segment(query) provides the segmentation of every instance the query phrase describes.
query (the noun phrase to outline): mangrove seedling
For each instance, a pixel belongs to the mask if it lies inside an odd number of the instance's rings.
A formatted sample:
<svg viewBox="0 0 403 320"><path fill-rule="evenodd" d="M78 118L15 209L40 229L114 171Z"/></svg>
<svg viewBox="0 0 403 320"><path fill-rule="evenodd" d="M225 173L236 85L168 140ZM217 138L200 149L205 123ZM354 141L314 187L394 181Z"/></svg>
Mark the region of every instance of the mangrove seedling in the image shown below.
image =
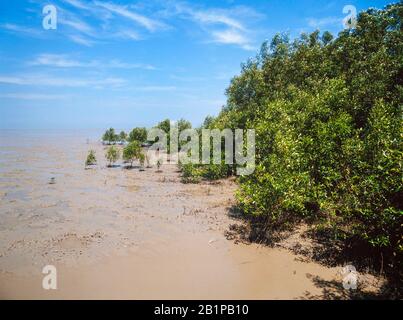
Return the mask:
<svg viewBox="0 0 403 320"><path fill-rule="evenodd" d="M105 157L109 162L108 166L111 167L120 157L120 150L115 146L111 146L107 149Z"/></svg>
<svg viewBox="0 0 403 320"><path fill-rule="evenodd" d="M95 152L94 150L90 150L87 156L87 158L85 162L85 166L95 165L97 161L96 159Z"/></svg>
<svg viewBox="0 0 403 320"><path fill-rule="evenodd" d="M140 171L144 171L145 169L144 170L145 158L146 158L144 154L142 153L140 153L138 159L139 159L140 167Z"/></svg>
<svg viewBox="0 0 403 320"><path fill-rule="evenodd" d="M134 142L130 142L130 144L125 147L123 151L123 159L129 163L130 163L130 167L133 167L133 161L140 158L141 150L141 146L139 142L137 141L132 141Z"/></svg>

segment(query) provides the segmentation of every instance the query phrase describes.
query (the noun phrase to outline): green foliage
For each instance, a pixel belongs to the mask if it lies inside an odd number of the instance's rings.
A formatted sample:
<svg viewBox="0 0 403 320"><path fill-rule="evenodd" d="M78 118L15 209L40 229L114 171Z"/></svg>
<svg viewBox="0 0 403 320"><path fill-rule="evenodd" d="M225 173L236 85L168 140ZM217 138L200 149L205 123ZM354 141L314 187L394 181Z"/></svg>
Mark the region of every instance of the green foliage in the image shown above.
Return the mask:
<svg viewBox="0 0 403 320"><path fill-rule="evenodd" d="M158 123L156 127L164 131L168 134L169 134L170 130L170 119L166 119Z"/></svg>
<svg viewBox="0 0 403 320"><path fill-rule="evenodd" d="M130 142L123 150L123 159L128 162L130 162L130 167L134 166L133 165L134 160L138 159L141 157L142 151L140 143L137 141L132 141L134 142Z"/></svg>
<svg viewBox="0 0 403 320"><path fill-rule="evenodd" d="M143 127L135 127L129 134L128 141L131 142L138 141L140 144L146 141L147 137L147 129Z"/></svg>
<svg viewBox="0 0 403 320"><path fill-rule="evenodd" d="M111 146L107 149L105 157L109 162L108 166L112 167L111 166L120 158L120 151L118 147L114 146Z"/></svg>
<svg viewBox="0 0 403 320"><path fill-rule="evenodd" d="M144 153L140 152L138 155L138 157L141 168L144 168L145 160L146 162L146 157Z"/></svg>
<svg viewBox="0 0 403 320"><path fill-rule="evenodd" d="M182 172L181 181L184 183L198 183L201 181L202 175L200 168L189 163L187 164L183 164L179 163L179 168L180 168Z"/></svg>
<svg viewBox="0 0 403 320"><path fill-rule="evenodd" d="M121 131L119 135L119 141L123 141L122 142L126 141L127 137L127 136L126 132L122 131Z"/></svg>
<svg viewBox="0 0 403 320"><path fill-rule="evenodd" d="M184 119L179 119L181 120L178 120L176 124L178 127L179 132L181 132L187 129L191 129L192 127L191 123L188 121Z"/></svg>
<svg viewBox="0 0 403 320"><path fill-rule="evenodd" d="M207 129L211 127L209 126L212 126L214 122L215 118L212 116L207 116L204 121L202 127L202 128L206 128Z"/></svg>
<svg viewBox="0 0 403 320"><path fill-rule="evenodd" d="M370 9L359 14L356 29L342 31L335 39L329 32L305 34L291 42L286 35L276 35L270 44L264 43L259 55L243 65L241 74L235 77L227 90L228 102L217 118L206 118L203 128L252 128L256 130L256 170L252 175L239 178L240 189L237 195L240 206L246 214L266 216L270 225L281 225L291 218L298 220L307 218L329 226L338 234L342 234L353 240L362 241L382 252L396 270L403 270L402 160L403 156L402 106L403 34L401 30L401 19L403 15L403 4L397 3L382 10ZM190 166L182 166L183 177L188 180L202 177L215 179L231 172L227 165Z"/></svg>
<svg viewBox="0 0 403 320"><path fill-rule="evenodd" d="M85 165L88 166L96 164L97 160L96 159L95 152L94 150L90 150L87 156L86 160Z"/></svg>
<svg viewBox="0 0 403 320"><path fill-rule="evenodd" d="M165 119L157 124L156 128L158 128L164 131L167 135L167 152L170 153L170 140L171 120L169 119ZM177 121L176 125L178 129L178 134L187 129L191 129L192 127L191 123L185 119L181 119ZM183 143L180 143L178 147L180 148Z"/></svg>
<svg viewBox="0 0 403 320"><path fill-rule="evenodd" d="M119 135L116 134L114 128L111 128L107 130L106 131L103 135L102 138L103 141L109 143L107 144L111 144L117 142L119 139Z"/></svg>
<svg viewBox="0 0 403 320"><path fill-rule="evenodd" d="M201 174L203 178L210 180L217 180L228 176L228 166L224 164L212 164L208 166L202 166L201 169Z"/></svg>
<svg viewBox="0 0 403 320"><path fill-rule="evenodd" d="M179 163L179 168L182 173L181 179L182 177L182 182L187 183L199 183L203 179L212 180L216 180L227 177L229 175L228 170L228 166L224 164L198 165L189 163L185 164Z"/></svg>

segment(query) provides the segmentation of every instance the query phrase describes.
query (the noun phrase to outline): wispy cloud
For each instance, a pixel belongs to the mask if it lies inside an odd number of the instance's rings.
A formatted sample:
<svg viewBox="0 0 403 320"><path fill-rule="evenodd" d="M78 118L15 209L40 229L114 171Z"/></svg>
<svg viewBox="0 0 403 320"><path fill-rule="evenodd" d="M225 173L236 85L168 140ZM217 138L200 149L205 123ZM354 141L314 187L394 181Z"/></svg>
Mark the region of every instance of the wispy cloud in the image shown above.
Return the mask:
<svg viewBox="0 0 403 320"><path fill-rule="evenodd" d="M234 6L226 8L208 8L204 5L199 5L188 2L174 0L166 2L156 2L150 7L138 5L124 5L109 1L92 0L88 1L78 0L58 0L58 21L63 28L63 33L70 41L87 47L91 47L97 44L117 40L124 40L139 41L147 38L148 33L154 33L158 31L174 30L169 24L170 19L178 19L190 21L197 25L207 36L204 43L214 43L226 45L234 45L247 50L254 50L256 32L252 27L253 23L264 17L264 15L247 6ZM12 24L0 26L12 32L28 34L34 36L39 36L42 32L41 28L33 29ZM325 22L312 19L308 22L311 25Z"/></svg>
<svg viewBox="0 0 403 320"><path fill-rule="evenodd" d="M93 46L96 42L87 38L84 37L80 35L73 34L68 37L74 42L78 44L80 44L89 47Z"/></svg>
<svg viewBox="0 0 403 320"><path fill-rule="evenodd" d="M0 94L0 98L10 99L25 100L55 100L66 99L72 96L68 95L56 94L48 94L28 93L6 93L4 94Z"/></svg>
<svg viewBox="0 0 403 320"><path fill-rule="evenodd" d="M246 50L255 50L255 47L250 44L250 40L248 39L241 33L237 30L231 29L227 29L229 30L219 31L213 31L212 34L213 38L213 42L215 42L225 44L232 44L237 45L241 47Z"/></svg>
<svg viewBox="0 0 403 320"><path fill-rule="evenodd" d="M161 21L152 18L134 11L131 7L103 1L90 1L84 2L80 0L62 0L68 7L60 8L61 14L60 23L72 29L73 33L69 34L69 38L76 43L90 47L97 43L112 40L132 40L136 41L141 40L145 37L144 33L166 29L167 25ZM82 19L84 16L93 23L91 25Z"/></svg>
<svg viewBox="0 0 403 320"><path fill-rule="evenodd" d="M80 9L77 11L81 12L85 11L85 15L95 17L98 19L104 22L108 20L113 18L112 14L109 11L97 6L90 0L83 1L81 0L60 0L71 7L75 9ZM68 9L63 9L66 10Z"/></svg>
<svg viewBox="0 0 403 320"><path fill-rule="evenodd" d="M94 1L94 4L122 17L124 17L138 24L145 28L149 31L153 32L166 26L165 24L161 22L137 13L128 9L126 6L118 5L112 3L106 2Z"/></svg>
<svg viewBox="0 0 403 320"><path fill-rule="evenodd" d="M222 24L227 26L233 28L241 30L245 30L245 28L241 22L234 19L228 16L224 13L217 12L213 10L211 11L195 11L191 10L190 12L195 20L199 21L200 23L207 24Z"/></svg>
<svg viewBox="0 0 403 320"><path fill-rule="evenodd" d="M93 8L87 4L81 1L77 0L63 0L63 2L68 3L70 5L79 9L87 10L91 10Z"/></svg>
<svg viewBox="0 0 403 320"><path fill-rule="evenodd" d="M128 63L115 59L108 61L100 61L96 60L86 61L80 61L72 58L68 55L64 54L41 54L36 57L29 65L38 66L44 66L62 68L105 68L128 69L136 69L155 70L156 68L150 64L134 63Z"/></svg>
<svg viewBox="0 0 403 320"><path fill-rule="evenodd" d="M342 24L342 18L338 17L325 17L323 18L308 18L307 21L309 27L316 28L320 28L332 26L337 26Z"/></svg>
<svg viewBox="0 0 403 320"><path fill-rule="evenodd" d="M247 27L247 23L243 20L256 20L261 19L263 15L247 7L242 6L226 9L220 9L214 8L206 10L182 2L180 3L174 3L171 9L173 12L172 14L181 16L186 19L189 19L200 25L204 31L208 33L210 38L207 42L236 45L246 50L250 50L254 49L253 42L252 31Z"/></svg>
<svg viewBox="0 0 403 320"><path fill-rule="evenodd" d="M4 75L0 75L0 83L6 84L19 85L35 86L56 87L90 87L95 88L114 87L118 87L122 86L125 82L125 80L120 78L114 78L110 77L103 79L96 79L74 78L66 78L56 77L45 75L27 75L19 76L21 75L14 76Z"/></svg>
<svg viewBox="0 0 403 320"><path fill-rule="evenodd" d="M154 66L149 64L137 63L129 63L121 62L120 60L114 59L107 63L104 63L103 65L110 68L114 68L131 69L139 69L152 70L156 70L158 69Z"/></svg>
<svg viewBox="0 0 403 320"><path fill-rule="evenodd" d="M110 36L113 38L117 38L133 40L141 40L142 38L138 33L132 30L128 29L123 29L111 34Z"/></svg>
<svg viewBox="0 0 403 320"><path fill-rule="evenodd" d="M9 23L7 23L0 26L0 27L6 30L16 33L20 33L32 36L36 36L37 37L42 35L40 29L36 29L18 25Z"/></svg>
<svg viewBox="0 0 403 320"><path fill-rule="evenodd" d="M177 89L175 86L142 86L140 87L135 87L134 90L141 91L151 92L160 91L173 91Z"/></svg>
<svg viewBox="0 0 403 320"><path fill-rule="evenodd" d="M98 65L99 64L95 61L85 62L81 62L77 60L70 59L67 55L49 54L42 54L38 56L33 60L33 61L29 63L29 65L40 66L45 66L65 68L84 67L93 67Z"/></svg>
<svg viewBox="0 0 403 320"><path fill-rule="evenodd" d="M60 23L66 25L82 33L84 33L88 35L94 35L94 31L91 26L90 26L86 23L80 20L76 19L73 20L71 19L62 18L57 21Z"/></svg>

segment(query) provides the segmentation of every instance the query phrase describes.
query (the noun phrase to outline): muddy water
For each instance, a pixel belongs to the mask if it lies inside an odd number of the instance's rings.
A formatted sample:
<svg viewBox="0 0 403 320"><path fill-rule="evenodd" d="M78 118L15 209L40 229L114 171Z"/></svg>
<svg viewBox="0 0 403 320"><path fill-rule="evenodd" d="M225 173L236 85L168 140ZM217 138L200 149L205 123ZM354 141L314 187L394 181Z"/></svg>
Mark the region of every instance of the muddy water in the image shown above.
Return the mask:
<svg viewBox="0 0 403 320"><path fill-rule="evenodd" d="M289 251L235 243L225 239L224 232L233 221L228 215L228 210L234 203L233 195L236 185L228 180L213 184L205 183L194 185L180 183L177 167L163 164L161 173L152 168L142 172L136 168L129 170L121 166L107 169L104 157L104 148L97 140L98 133L22 132L1 131L0 139L0 298L111 298L135 299L139 298L174 299L220 299L291 299L312 296L321 297L322 289L312 281L315 277L329 281L338 279L338 269L326 268L314 263L301 262ZM58 273L58 290L42 290L42 267L49 264L56 265ZM95 150L99 164L85 171L84 162L89 149ZM49 184L52 177L55 184Z"/></svg>

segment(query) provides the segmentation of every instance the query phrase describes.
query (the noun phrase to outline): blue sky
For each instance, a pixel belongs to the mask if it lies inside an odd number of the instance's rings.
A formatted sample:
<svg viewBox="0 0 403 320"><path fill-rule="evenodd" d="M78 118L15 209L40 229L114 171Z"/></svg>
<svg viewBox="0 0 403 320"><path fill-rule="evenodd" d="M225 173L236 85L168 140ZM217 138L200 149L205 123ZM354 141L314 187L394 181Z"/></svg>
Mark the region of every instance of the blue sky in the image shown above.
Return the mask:
<svg viewBox="0 0 403 320"><path fill-rule="evenodd" d="M225 90L233 76L239 73L241 63L256 55L261 43L278 32L288 32L291 37L317 29L330 31L336 35L343 27L343 6L352 5L359 11L372 7L381 8L391 1L256 0L240 1L236 0L206 1L152 0L142 1L60 0L50 1L28 0L2 0L0 7L0 128L103 128L111 126L120 129L129 129L135 126L149 126L167 117L173 119L186 118L196 125L200 124L207 114L216 115L225 103ZM57 7L57 30L45 30L42 26L43 15L42 10L47 3Z"/></svg>

